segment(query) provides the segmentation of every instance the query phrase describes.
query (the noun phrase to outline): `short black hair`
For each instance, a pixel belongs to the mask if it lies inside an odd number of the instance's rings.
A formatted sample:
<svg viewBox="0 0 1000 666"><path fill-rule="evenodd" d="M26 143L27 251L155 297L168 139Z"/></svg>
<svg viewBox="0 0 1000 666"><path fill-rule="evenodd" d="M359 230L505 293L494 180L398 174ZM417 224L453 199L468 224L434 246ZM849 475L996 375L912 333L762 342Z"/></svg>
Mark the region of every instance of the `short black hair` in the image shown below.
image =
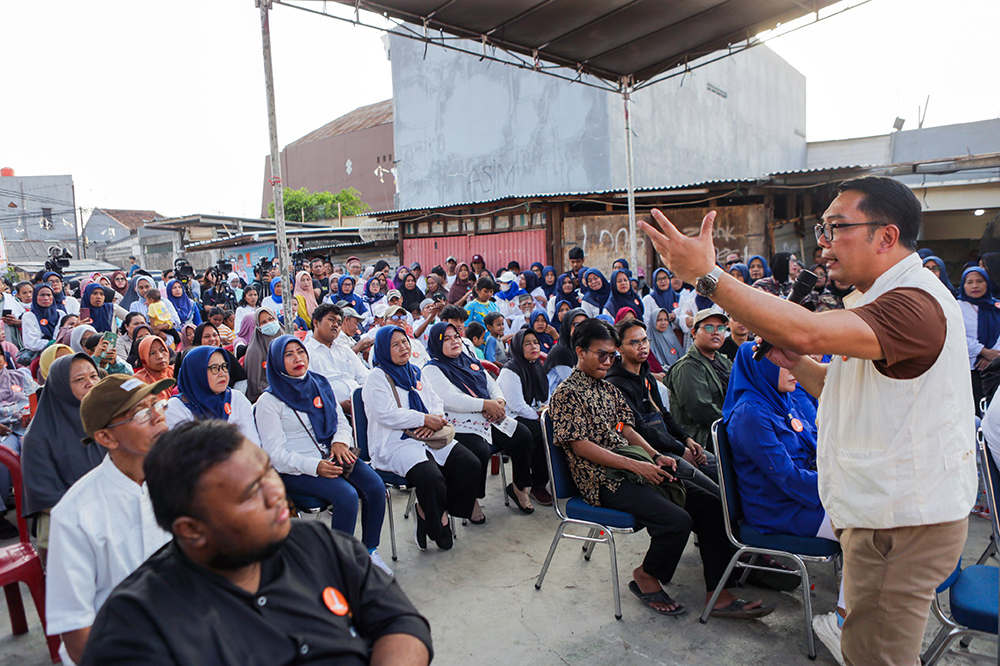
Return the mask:
<svg viewBox="0 0 1000 666"><path fill-rule="evenodd" d="M447 275L444 269L440 265L436 265L432 267L430 273L437 275L442 278L447 279Z"/></svg>
<svg viewBox="0 0 1000 666"><path fill-rule="evenodd" d="M585 255L583 249L579 247L574 247L569 250L568 257L571 260L583 260Z"/></svg>
<svg viewBox="0 0 1000 666"><path fill-rule="evenodd" d="M906 185L891 178L875 176L866 176L842 182L837 190L838 194L849 191L858 191L864 195L857 207L872 222L880 222L897 226L899 230L899 241L902 246L911 251L916 251L918 237L921 231L922 223L921 204L911 189ZM874 237L874 227L869 236Z"/></svg>
<svg viewBox="0 0 1000 666"><path fill-rule="evenodd" d="M126 316L121 325L119 329L121 335L127 335L127 328L132 320L133 320L137 317L142 319L145 324L145 316L140 313L136 312L129 312Z"/></svg>
<svg viewBox="0 0 1000 666"><path fill-rule="evenodd" d="M475 320L465 327L465 336L470 340L477 337L485 336L486 332L485 326Z"/></svg>
<svg viewBox="0 0 1000 666"><path fill-rule="evenodd" d="M171 532L173 524L178 517L189 516L201 519L201 514L195 504L195 497L201 477L208 469L227 460L239 447L245 438L237 426L228 422L219 420L197 420L184 423L162 434L146 457L143 465L146 482L157 523L165 531Z"/></svg>
<svg viewBox="0 0 1000 666"><path fill-rule="evenodd" d="M622 321L615 325L615 328L619 337L619 342L615 345L621 347L621 339L624 338L626 332L633 327L639 327L645 331L647 328L645 324L641 319L635 318L630 318Z"/></svg>
<svg viewBox="0 0 1000 666"><path fill-rule="evenodd" d="M574 348L588 348L595 341L605 341L610 340L614 343L616 347L620 345L620 340L617 330L612 326L606 322L595 318L589 318L584 321L576 325L572 338L572 344Z"/></svg>
<svg viewBox="0 0 1000 666"><path fill-rule="evenodd" d="M225 312L222 308L215 306L217 307L213 307L209 310L208 317L209 318L216 316L220 316L225 317Z"/></svg>
<svg viewBox="0 0 1000 666"><path fill-rule="evenodd" d="M478 295L478 291L485 289L489 289L495 292L497 291L497 287L493 279L487 276L483 276L478 279L476 283L474 288L474 292Z"/></svg>
<svg viewBox="0 0 1000 666"><path fill-rule="evenodd" d="M515 260L511 260L508 264L507 266L508 270L512 270L516 267L519 271L520 270L520 266L519 262Z"/></svg>
<svg viewBox="0 0 1000 666"><path fill-rule="evenodd" d="M447 321L458 320L463 322L468 318L468 314L464 309L457 305L453 304L449 304L443 308L439 316L439 321Z"/></svg>
<svg viewBox="0 0 1000 666"><path fill-rule="evenodd" d="M326 316L332 313L338 316L343 316L343 310L335 304L322 303L313 310L311 321L311 328L314 330L316 323L322 320Z"/></svg>
<svg viewBox="0 0 1000 666"><path fill-rule="evenodd" d="M486 326L490 326L498 319L504 318L500 312L491 312L485 315L484 320Z"/></svg>
<svg viewBox="0 0 1000 666"><path fill-rule="evenodd" d="M101 340L103 336L99 334L92 334L82 342L82 347L89 352L93 352Z"/></svg>

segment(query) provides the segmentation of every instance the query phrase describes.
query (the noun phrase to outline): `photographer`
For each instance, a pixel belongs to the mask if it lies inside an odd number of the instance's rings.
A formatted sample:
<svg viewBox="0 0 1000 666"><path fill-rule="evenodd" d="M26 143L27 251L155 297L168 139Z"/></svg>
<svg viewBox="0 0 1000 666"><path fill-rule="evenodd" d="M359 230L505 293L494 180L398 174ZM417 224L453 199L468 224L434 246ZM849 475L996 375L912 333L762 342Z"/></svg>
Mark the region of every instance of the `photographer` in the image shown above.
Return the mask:
<svg viewBox="0 0 1000 666"><path fill-rule="evenodd" d="M217 264L206 271L202 292L201 301L205 316L214 307L219 307L226 310L235 311L236 307L236 300L235 295L227 282L227 278L232 269L232 264L221 259Z"/></svg>
<svg viewBox="0 0 1000 666"><path fill-rule="evenodd" d="M934 590L955 569L967 538L968 518L977 490L972 394L962 313L955 299L934 274L924 268L915 250L921 227L921 203L907 186L890 178L866 177L846 181L814 230L831 280L854 285L862 295L846 309L811 314L797 305L744 285L717 267L712 237L715 211L706 214L699 237L688 238L657 210L651 211L664 233L641 223L666 265L685 282L697 283L698 290L773 345L767 357L778 366L788 368L807 391L819 400L817 463L819 496L844 550L843 586L848 610L839 641L845 664L915 664L918 660ZM832 354L831 364L816 363L809 354Z"/></svg>

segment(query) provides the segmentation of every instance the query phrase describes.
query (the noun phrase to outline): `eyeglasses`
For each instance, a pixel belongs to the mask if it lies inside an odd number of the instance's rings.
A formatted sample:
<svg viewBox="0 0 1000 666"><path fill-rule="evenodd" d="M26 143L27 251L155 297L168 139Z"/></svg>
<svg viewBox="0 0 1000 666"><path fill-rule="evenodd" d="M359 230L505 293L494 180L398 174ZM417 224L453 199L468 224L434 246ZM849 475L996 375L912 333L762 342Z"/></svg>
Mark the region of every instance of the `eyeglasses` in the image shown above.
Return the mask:
<svg viewBox="0 0 1000 666"><path fill-rule="evenodd" d="M649 341L648 336L640 339L628 341L626 344L634 348L644 347L649 345Z"/></svg>
<svg viewBox="0 0 1000 666"><path fill-rule="evenodd" d="M228 364L224 363L214 364L207 366L208 373L213 376L217 376L221 372L225 372L225 374L229 374L229 369Z"/></svg>
<svg viewBox="0 0 1000 666"><path fill-rule="evenodd" d="M861 226L888 226L883 222L871 222L867 223L824 223L815 225L814 230L817 243L822 239L829 243L834 242L834 230L842 228Z"/></svg>
<svg viewBox="0 0 1000 666"><path fill-rule="evenodd" d="M393 315L388 318L392 321L402 321L406 320L406 316L404 315Z"/></svg>
<svg viewBox="0 0 1000 666"><path fill-rule="evenodd" d="M597 357L600 364L604 364L609 362L613 360L617 352L613 351L595 351L588 348L584 350L593 354Z"/></svg>
<svg viewBox="0 0 1000 666"><path fill-rule="evenodd" d="M153 403L150 407L142 409L135 413L132 418L116 423L105 426L107 428L123 425L134 421L138 425L143 425L151 420L154 411L163 413L167 405L167 400L160 400Z"/></svg>
<svg viewBox="0 0 1000 666"><path fill-rule="evenodd" d="M724 325L703 325L699 328L710 334L718 333L721 334L726 334L728 327Z"/></svg>
<svg viewBox="0 0 1000 666"><path fill-rule="evenodd" d="M725 265L728 267L732 266L736 264L740 263L739 260L729 260L731 261L727 261Z"/></svg>

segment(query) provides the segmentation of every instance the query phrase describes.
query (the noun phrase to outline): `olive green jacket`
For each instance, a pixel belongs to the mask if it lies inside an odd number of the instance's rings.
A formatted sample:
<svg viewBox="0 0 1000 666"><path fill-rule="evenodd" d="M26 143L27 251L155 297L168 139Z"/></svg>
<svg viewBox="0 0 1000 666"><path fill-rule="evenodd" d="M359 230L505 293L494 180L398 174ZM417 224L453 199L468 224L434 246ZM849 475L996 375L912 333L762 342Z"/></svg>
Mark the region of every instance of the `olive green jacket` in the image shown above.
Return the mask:
<svg viewBox="0 0 1000 666"><path fill-rule="evenodd" d="M665 383L670 393L670 411L675 420L706 450L715 451L711 438L711 424L721 418L725 394L722 383L708 359L701 354L695 346L691 345L686 354L671 367ZM732 368L732 362L720 352L715 357L728 368Z"/></svg>

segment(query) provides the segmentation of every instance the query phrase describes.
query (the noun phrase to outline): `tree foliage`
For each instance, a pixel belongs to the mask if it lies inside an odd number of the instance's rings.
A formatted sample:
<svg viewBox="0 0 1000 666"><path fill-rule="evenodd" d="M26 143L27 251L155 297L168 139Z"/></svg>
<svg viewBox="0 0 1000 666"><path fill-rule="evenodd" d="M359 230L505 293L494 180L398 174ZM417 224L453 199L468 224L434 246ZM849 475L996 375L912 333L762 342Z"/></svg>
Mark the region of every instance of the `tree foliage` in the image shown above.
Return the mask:
<svg viewBox="0 0 1000 666"><path fill-rule="evenodd" d="M336 219L338 215L338 202L340 206L340 214L344 216L357 215L368 211L369 207L361 200L360 192L352 186L334 194L328 191L322 192L310 192L305 188L295 190L286 188L283 193L284 212L286 220L303 222L330 219ZM268 214L270 218L274 218L274 205L272 201L268 206Z"/></svg>

